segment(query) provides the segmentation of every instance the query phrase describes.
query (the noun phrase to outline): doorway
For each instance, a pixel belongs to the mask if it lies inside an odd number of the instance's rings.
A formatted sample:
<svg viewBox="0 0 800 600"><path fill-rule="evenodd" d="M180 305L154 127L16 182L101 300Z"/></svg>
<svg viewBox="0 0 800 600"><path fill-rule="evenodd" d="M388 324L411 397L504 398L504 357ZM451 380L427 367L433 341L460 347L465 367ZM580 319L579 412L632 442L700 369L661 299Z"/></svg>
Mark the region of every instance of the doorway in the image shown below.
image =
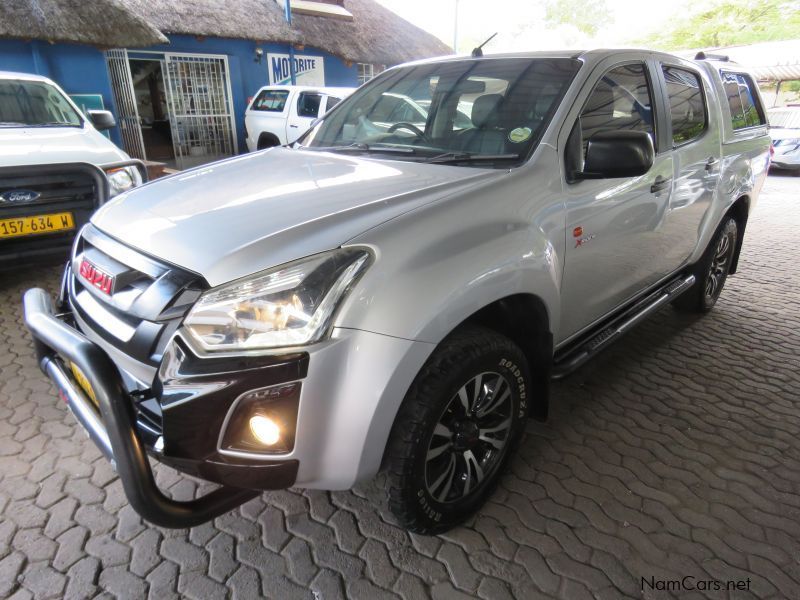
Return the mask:
<svg viewBox="0 0 800 600"><path fill-rule="evenodd" d="M169 114L166 98L164 78L163 61L154 59L131 58L130 63L131 77L142 136L145 154L149 160L165 163L170 168L177 168L173 144Z"/></svg>
<svg viewBox="0 0 800 600"><path fill-rule="evenodd" d="M108 50L106 56L118 113L124 148L131 156L165 163L169 166L182 170L238 154L228 62L226 56L120 50Z"/></svg>

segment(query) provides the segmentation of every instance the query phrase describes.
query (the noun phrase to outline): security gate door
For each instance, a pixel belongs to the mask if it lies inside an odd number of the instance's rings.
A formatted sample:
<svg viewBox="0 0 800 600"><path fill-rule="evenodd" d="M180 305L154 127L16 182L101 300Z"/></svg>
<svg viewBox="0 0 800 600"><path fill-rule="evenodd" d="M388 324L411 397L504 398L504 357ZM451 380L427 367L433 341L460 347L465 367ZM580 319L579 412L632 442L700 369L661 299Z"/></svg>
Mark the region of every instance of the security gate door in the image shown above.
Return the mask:
<svg viewBox="0 0 800 600"><path fill-rule="evenodd" d="M174 150L178 169L184 169L236 154L237 146L227 57L222 56L177 54L165 53L164 58L165 88Z"/></svg>
<svg viewBox="0 0 800 600"><path fill-rule="evenodd" d="M116 104L118 124L124 149L132 158L146 159L144 145L139 118L127 51L123 49L113 49L106 51L106 58L112 90Z"/></svg>

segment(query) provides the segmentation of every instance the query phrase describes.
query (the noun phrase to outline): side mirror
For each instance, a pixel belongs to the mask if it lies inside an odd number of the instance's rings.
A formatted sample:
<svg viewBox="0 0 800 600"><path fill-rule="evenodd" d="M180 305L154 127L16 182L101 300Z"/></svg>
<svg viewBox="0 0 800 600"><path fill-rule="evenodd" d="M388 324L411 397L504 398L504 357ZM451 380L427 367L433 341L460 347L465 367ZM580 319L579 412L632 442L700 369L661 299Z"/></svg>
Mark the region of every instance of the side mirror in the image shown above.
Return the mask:
<svg viewBox="0 0 800 600"><path fill-rule="evenodd" d="M641 131L620 130L620 131L601 131L589 138L583 172L575 173L575 179L591 179L633 177L643 175L653 166L655 152L652 140L648 133Z"/></svg>
<svg viewBox="0 0 800 600"><path fill-rule="evenodd" d="M110 129L116 126L116 122L114 117L110 111L104 110L88 110L88 116L95 128L100 131Z"/></svg>

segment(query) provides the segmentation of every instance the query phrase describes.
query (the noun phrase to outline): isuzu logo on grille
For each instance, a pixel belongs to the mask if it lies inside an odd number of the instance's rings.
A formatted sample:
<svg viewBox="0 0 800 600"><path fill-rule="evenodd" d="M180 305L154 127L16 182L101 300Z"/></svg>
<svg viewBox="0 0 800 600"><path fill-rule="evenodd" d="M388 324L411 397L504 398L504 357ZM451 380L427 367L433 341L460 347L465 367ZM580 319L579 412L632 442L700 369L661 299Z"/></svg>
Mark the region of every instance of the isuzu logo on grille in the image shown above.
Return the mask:
<svg viewBox="0 0 800 600"><path fill-rule="evenodd" d="M5 203L23 203L32 202L38 199L41 195L40 193L32 190L16 189L18 190L10 190L0 194L0 202Z"/></svg>
<svg viewBox="0 0 800 600"><path fill-rule="evenodd" d="M79 271L80 276L89 284L98 289L102 292L110 296L112 294L114 285L114 277L101 269L85 258L83 258L80 264Z"/></svg>

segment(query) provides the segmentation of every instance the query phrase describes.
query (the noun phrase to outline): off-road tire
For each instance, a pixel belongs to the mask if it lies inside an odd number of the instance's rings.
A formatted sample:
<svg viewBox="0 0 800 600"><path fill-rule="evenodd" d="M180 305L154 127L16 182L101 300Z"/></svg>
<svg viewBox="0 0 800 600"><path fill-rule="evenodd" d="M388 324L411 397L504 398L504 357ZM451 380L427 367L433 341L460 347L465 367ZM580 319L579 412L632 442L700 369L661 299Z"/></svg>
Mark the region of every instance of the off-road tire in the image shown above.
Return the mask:
<svg viewBox="0 0 800 600"><path fill-rule="evenodd" d="M487 328L466 326L452 334L440 344L420 371L404 399L392 428L383 463L387 476L388 505L403 526L412 531L423 534L441 533L462 522L477 510L493 492L521 436L528 413L528 393L532 389L528 366L521 350L507 338ZM436 499L428 489L430 482L426 469L434 437L434 429L455 410L451 401L462 402L457 394L471 384L477 398L479 389L490 389L489 383L482 385L483 377L490 377L497 374L495 388L486 395L483 401L494 407L494 392L503 389L497 396L505 396L505 391L499 382L501 375L511 392L511 400L505 410L493 417L505 419L505 412L510 413L511 423L502 450L497 450L492 466L481 480L476 471L471 471L466 453L455 449L458 443L476 444L475 455L491 457L492 450L475 438L475 431L464 441L466 434L453 435L451 440L453 459L467 465L468 474L454 482L458 486L474 473L478 484L460 499L442 502ZM464 419L453 424L453 431L462 431L470 413L464 404ZM481 408L476 400L470 407L476 410L473 416L476 421Z"/></svg>
<svg viewBox="0 0 800 600"><path fill-rule="evenodd" d="M692 287L673 302L674 307L682 312L701 313L707 313L714 307L726 282L734 256L738 234L737 222L731 217L725 217L701 259L692 270L697 280ZM720 261L718 254L720 249L724 244L725 250L724 261ZM712 284L710 279L716 276L716 282ZM713 284L713 291L709 294L709 289Z"/></svg>

